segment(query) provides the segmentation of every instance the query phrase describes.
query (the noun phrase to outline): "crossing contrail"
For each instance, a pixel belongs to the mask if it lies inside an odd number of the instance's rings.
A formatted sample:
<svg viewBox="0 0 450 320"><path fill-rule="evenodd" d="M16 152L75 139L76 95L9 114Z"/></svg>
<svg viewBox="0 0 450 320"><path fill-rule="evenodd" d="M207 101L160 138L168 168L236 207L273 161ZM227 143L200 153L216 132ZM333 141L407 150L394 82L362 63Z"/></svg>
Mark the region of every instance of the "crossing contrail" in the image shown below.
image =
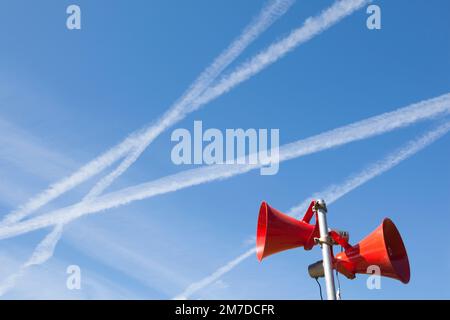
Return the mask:
<svg viewBox="0 0 450 320"><path fill-rule="evenodd" d="M349 178L340 185L333 185L327 188L323 191L315 194L308 198L298 205L290 209L287 213L289 215L294 215L298 217L306 211L312 199L322 198L326 200L327 204L330 205L344 196L357 188L396 166L403 161L407 159L431 144L444 135L450 130L450 122L447 122L436 129L429 132L418 139L411 141L397 151L390 154L385 158L375 163L364 169L359 173ZM183 300L187 299L197 292L214 283L225 274L232 270L246 259L256 253L256 247L245 252L218 269L210 275L201 280L190 285L180 294L175 297L176 300Z"/></svg>
<svg viewBox="0 0 450 320"><path fill-rule="evenodd" d="M42 215L32 219L6 226L0 227L0 239L11 237L38 229L63 223L67 223L82 216L121 206L134 201L140 200L217 180L225 179L262 167L263 163L258 164L230 165L213 165L189 170L107 194L87 202L83 202ZM279 151L279 161L285 161L321 151L385 133L392 130L409 125L418 121L435 117L439 115L447 115L450 111L450 94L446 94L439 97L417 103L394 111L386 113L342 127L305 139L282 146Z"/></svg>
<svg viewBox="0 0 450 320"><path fill-rule="evenodd" d="M366 4L370 3L373 0L339 0L318 15L307 19L302 26L294 30L286 37L274 43L242 65L237 68L230 74L226 76L216 85L208 90L193 104L192 108L196 109L227 92L233 88L261 71L281 58L301 44L305 43L328 29Z"/></svg>
<svg viewBox="0 0 450 320"><path fill-rule="evenodd" d="M230 46L229 50L218 58L214 64L207 70L175 106L168 111L155 125L142 134L137 136L124 146L127 151L116 158L106 157L111 161L104 164L102 170L124 155L127 156L118 167L98 182L83 200L88 201L94 199L98 196L133 164L157 136L171 125L184 118L186 114L195 110L226 92L241 82L246 80L283 56L295 47L322 32L369 1L344 1L337 1L334 5L317 17L309 18L303 26L293 31L287 38L274 44L258 55L248 63L240 67L227 78L222 79L218 86L206 91L204 95L207 99L197 98L212 82L244 49L251 42L280 16L284 14L292 4L292 1L276 1L263 10L257 22L246 29L240 39ZM66 191L82 182L95 174L95 166L89 166L84 174L68 180L75 182L68 185L60 184L51 188L50 192L46 192L31 201L22 208L6 217L4 221L6 225L11 224L20 220ZM92 172L91 176L86 174Z"/></svg>
<svg viewBox="0 0 450 320"><path fill-rule="evenodd" d="M135 133L120 144L98 158L92 161L67 179L57 183L27 203L16 211L6 216L4 224L10 224L21 219L42 206L100 172L122 157L127 155L126 159L111 173L101 180L90 193L89 197L98 195L133 163L157 135L168 127L185 117L186 114L195 110L214 99L227 92L240 83L248 79L282 57L297 46L309 40L332 26L371 0L338 0L330 7L317 16L308 18L300 28L296 29L287 37L275 43L265 50L224 78L215 86L210 88L194 101L192 105L184 109L177 107L170 109L156 124L139 133ZM273 16L284 13L282 4L274 10ZM180 101L184 101L187 97L191 98L195 95L186 94ZM285 4L287 10L289 6Z"/></svg>
<svg viewBox="0 0 450 320"><path fill-rule="evenodd" d="M140 134L136 133L114 148L85 166L80 170L68 178L52 186L17 210L7 215L1 224L9 225L21 220L60 195L66 192L105 169L124 156L125 158L116 169L99 180L82 200L87 202L97 197L130 167L139 157L156 137L169 127L180 120L187 114L188 107L223 71L229 65L261 34L279 18L286 13L296 0L271 0L263 8L257 17L245 28L241 34L198 78L185 93L156 123ZM54 230L40 243L30 259L35 259L39 254L42 258L38 264L43 263L52 256L55 247L61 236L64 225L57 225ZM7 278L4 286L0 285L0 295L3 295L32 264L25 263L17 273ZM41 245L47 244L49 240L53 242L51 247L46 247L50 253L41 250Z"/></svg>
<svg viewBox="0 0 450 320"><path fill-rule="evenodd" d="M294 2L294 0L276 0L271 2L263 8L258 17L247 26L242 33L213 63L210 67L206 69L193 85L189 89L156 123L147 132L118 167L112 172L98 182L88 194L87 199L92 199L99 195L131 166L157 137L168 128L181 120L189 113L196 109L189 108L194 102L233 61L261 34L268 28L279 18L287 12Z"/></svg>
<svg viewBox="0 0 450 320"><path fill-rule="evenodd" d="M289 9L295 0L272 0L265 5L257 17L246 27L242 33L199 77L179 100L157 121L145 129L134 133L119 144L87 164L70 176L52 185L45 191L31 199L25 204L7 215L1 223L5 225L14 223L22 219L56 198L106 169L121 158L126 157L118 167L98 182L88 194L87 199L92 199L100 194L135 161L151 142L165 129L183 118L188 112L188 106L219 76L221 72L241 54L245 49L249 45Z"/></svg>
<svg viewBox="0 0 450 320"><path fill-rule="evenodd" d="M184 118L186 114L195 110L226 92L240 83L246 80L280 58L300 44L305 42L324 31L368 2L369 0L340 0L318 16L307 19L303 26L295 30L286 38L272 45L265 51L258 55L248 63L239 68L228 77L224 78L218 85L207 91L198 99L198 94L202 93L202 88L191 90L182 98L180 103L171 109L159 120L158 124L146 131L143 135L139 135L137 141L132 140L125 159L117 168L98 182L85 198L86 202L98 196L133 164L158 135L172 125ZM57 192L58 188L53 188L50 198L45 194L29 205L6 217L5 224L11 224L18 221L61 194L67 191ZM292 3L286 1L273 4L271 13L266 17L276 18L285 13ZM261 25L246 33L253 35L244 40L251 42L257 34L270 25L273 21L264 26ZM236 58L226 54L217 59L229 60L228 65ZM236 52L245 48L242 44L235 46ZM225 67L216 69L216 77L223 71ZM207 87L214 79L210 77L203 87Z"/></svg>
<svg viewBox="0 0 450 320"><path fill-rule="evenodd" d="M435 117L439 115L447 115L450 111L450 93L435 98L427 100L387 113L361 121L283 146L279 154L282 161L334 147L357 140L363 139L412 124L418 121ZM153 184L158 186L167 184L168 188L158 191L154 189L143 198L167 192L218 179L224 179L257 168L252 166L228 166L216 165L187 171L171 176L157 180ZM53 223L48 219L29 225L23 225L21 229L16 230L16 235L25 232L55 224L55 228L39 245L28 262L23 265L17 273L10 276L0 285L0 295L12 288L17 280L23 275L27 268L33 265L43 263L51 257L62 232L63 225L77 217L62 219L58 222ZM353 177L340 187L330 187L326 191L311 198L323 197L330 204L349 192L378 174L388 170L402 157L393 157L391 161L379 162L369 170L364 171L361 175ZM226 273L255 252L255 249L251 249L218 270L208 277L192 285L178 298L191 295L209 284L222 275ZM306 211L310 198L298 207L290 210L289 214ZM134 200L126 196L114 193L111 198L118 197L123 204ZM139 189L145 189L152 190L152 182L134 187L136 193L140 193ZM429 134L427 139L437 139L437 134L444 134L439 129L433 134ZM0 228L0 238L8 236L8 232ZM79 215L96 212L80 209ZM104 210L111 207L111 203L105 207L100 206L98 211ZM404 149L410 152L415 150L414 145ZM126 188L123 193L133 194L133 190ZM199 181L192 181L191 177L204 177ZM81 203L89 207L89 200ZM184 181L185 185L181 185L175 181ZM403 157L409 157L408 152L404 152ZM415 145L416 147L423 145L419 143Z"/></svg>
<svg viewBox="0 0 450 320"><path fill-rule="evenodd" d="M99 173L124 156L129 152L129 145L133 140L131 136L130 136L121 144L111 149L82 167L76 172L70 176L52 185L44 191L31 199L17 209L6 215L0 223L0 225L7 225L18 221L27 216L67 191L72 189L78 185Z"/></svg>
<svg viewBox="0 0 450 320"><path fill-rule="evenodd" d="M268 25L256 24L250 28L251 32L244 32L244 35L250 34L254 37L242 37L246 40L238 40L236 45L231 46L230 53L218 58L220 67L213 70L214 76L207 76L207 81L201 82L201 90L192 90L193 94L189 94L182 99L181 103L164 115L151 132L142 140L119 166L119 167L103 179L91 190L89 197L95 197L108 187L113 181L127 170L139 157L156 137L168 128L185 117L185 116L222 95L278 60L296 47L323 32L372 0L338 0L330 7L317 16L308 18L302 26L296 29L287 37L273 44L250 60L237 68L229 76L225 76L217 85L207 89L199 96L203 89L207 87L224 69L224 67L233 61L248 44L250 39L254 39L261 31L266 29ZM289 3L281 3L282 8L277 8L276 13L285 12L290 5ZM270 9L270 16L275 16Z"/></svg>

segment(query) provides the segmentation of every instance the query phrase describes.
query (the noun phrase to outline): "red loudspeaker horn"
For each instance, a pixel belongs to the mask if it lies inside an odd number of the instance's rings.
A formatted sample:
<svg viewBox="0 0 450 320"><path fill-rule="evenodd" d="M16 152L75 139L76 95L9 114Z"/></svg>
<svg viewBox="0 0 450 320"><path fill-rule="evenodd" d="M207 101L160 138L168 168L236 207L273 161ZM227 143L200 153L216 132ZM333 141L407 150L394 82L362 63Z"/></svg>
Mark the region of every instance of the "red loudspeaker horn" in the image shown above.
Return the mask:
<svg viewBox="0 0 450 320"><path fill-rule="evenodd" d="M268 256L278 252L302 246L307 250L311 249L314 244L314 237L318 237L319 232L317 223L314 225L308 224L313 215L312 209L315 202L314 200L302 220L298 220L287 215L269 206L266 202L262 202L259 212L256 243L257 257L259 261Z"/></svg>
<svg viewBox="0 0 450 320"><path fill-rule="evenodd" d="M410 268L407 253L402 239L398 230L394 224L390 219L385 218L380 226L368 236L356 245L347 247L344 252L337 254L334 261L334 267L341 273L352 279L355 278L355 274L367 274L367 268L372 265L376 265L380 268L382 276L393 278L399 280L405 284L409 282L410 278Z"/></svg>

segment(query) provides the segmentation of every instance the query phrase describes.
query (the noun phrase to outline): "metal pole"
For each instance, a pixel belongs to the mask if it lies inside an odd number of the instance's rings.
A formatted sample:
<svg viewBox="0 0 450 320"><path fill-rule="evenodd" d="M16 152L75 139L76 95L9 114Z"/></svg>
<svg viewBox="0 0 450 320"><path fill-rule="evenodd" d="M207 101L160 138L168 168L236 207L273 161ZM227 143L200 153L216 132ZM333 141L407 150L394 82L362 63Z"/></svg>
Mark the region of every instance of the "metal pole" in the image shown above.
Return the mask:
<svg viewBox="0 0 450 320"><path fill-rule="evenodd" d="M332 264L331 246L331 242L328 231L327 221L326 217L327 209L325 201L321 199L321 200L316 201L315 209L316 209L318 215L318 219L320 234L320 239L319 239L322 249L323 261L323 265L326 285L327 295L327 300L336 300L336 296L334 280Z"/></svg>

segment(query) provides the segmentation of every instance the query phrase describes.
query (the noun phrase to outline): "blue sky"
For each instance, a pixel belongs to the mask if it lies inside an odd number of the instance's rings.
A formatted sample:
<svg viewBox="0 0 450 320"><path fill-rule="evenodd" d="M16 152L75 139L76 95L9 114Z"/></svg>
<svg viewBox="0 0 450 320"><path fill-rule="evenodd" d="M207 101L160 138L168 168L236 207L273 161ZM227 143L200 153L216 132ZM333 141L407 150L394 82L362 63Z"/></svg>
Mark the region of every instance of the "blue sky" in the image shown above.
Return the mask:
<svg viewBox="0 0 450 320"><path fill-rule="evenodd" d="M112 1L0 0L0 7L0 143L0 214L4 215L119 142L132 132L156 120L227 46L260 10L265 1L194 0L190 1ZM261 176L258 171L152 198L77 220L67 226L53 258L45 264L31 268L3 298L68 298L162 299L171 298L251 247L260 203L264 199L279 210L287 210L312 194L346 178L439 124L436 120L423 122L384 135L281 163L279 174L272 176ZM450 83L449 2L444 0L399 1L373 1L382 8L382 30L366 29L365 7L298 48L238 87L190 115L160 136L128 171L106 191L112 191L191 168L172 164L170 154L174 143L169 140L174 128L192 129L194 120L202 120L205 128L280 128L280 144L292 142L347 124L447 93ZM450 298L450 251L440 249L448 240L450 202L449 139L445 137L388 172L357 189L330 206L329 225L350 231L352 243L358 241L378 226L385 216L391 217L402 233L411 263L411 282L407 285L383 278L381 290L367 290L364 274L351 281L340 277L343 297L347 299L365 299ZM318 299L317 284L307 276L307 266L320 258L320 249L309 252L291 250L269 258L260 264L254 256L248 259L212 285L196 293L192 298L257 299L261 298ZM333 1L297 0L291 9L240 56L231 69L301 25L306 18L331 5ZM44 229L0 241L0 275L2 279L15 272L50 229ZM92 179L41 209L39 213L77 202L97 181ZM82 30L68 31L65 25L67 5L77 3L82 9ZM66 290L66 267L74 263L82 269L82 290Z"/></svg>

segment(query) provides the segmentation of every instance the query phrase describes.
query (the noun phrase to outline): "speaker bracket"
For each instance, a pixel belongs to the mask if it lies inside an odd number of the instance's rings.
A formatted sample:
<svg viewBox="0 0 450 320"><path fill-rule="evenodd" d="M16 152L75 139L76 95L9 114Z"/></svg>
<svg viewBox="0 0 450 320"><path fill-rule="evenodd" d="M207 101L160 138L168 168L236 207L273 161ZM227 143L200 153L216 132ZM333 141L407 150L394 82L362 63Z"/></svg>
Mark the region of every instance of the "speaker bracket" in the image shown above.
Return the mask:
<svg viewBox="0 0 450 320"><path fill-rule="evenodd" d="M330 236L325 237L315 238L314 239L315 244L320 244L318 245L322 246L322 244L327 244L331 246L333 246L335 244L333 240Z"/></svg>
<svg viewBox="0 0 450 320"><path fill-rule="evenodd" d="M322 210L326 213L328 212L327 207L325 201L321 199L317 200L316 200L314 204L313 209L314 212L318 212L319 209Z"/></svg>

